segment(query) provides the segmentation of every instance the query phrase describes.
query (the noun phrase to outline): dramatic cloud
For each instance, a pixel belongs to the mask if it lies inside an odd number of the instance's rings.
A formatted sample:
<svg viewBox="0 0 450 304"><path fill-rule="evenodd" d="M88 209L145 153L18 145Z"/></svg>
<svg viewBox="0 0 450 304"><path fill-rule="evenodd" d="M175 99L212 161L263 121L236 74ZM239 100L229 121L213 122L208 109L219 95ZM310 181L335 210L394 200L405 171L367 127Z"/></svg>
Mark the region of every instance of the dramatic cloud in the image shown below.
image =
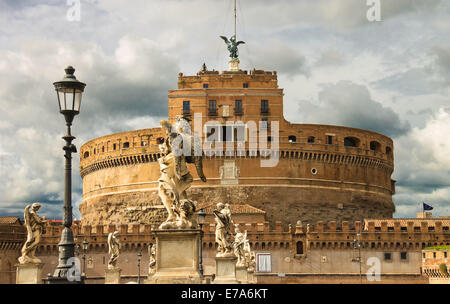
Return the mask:
<svg viewBox="0 0 450 304"><path fill-rule="evenodd" d="M0 116L0 214L21 214L25 204L37 201L45 203L42 214L59 217L62 209L63 177L63 147L64 119L57 111L56 98L52 83L62 77L64 66L73 65L78 79L87 83L80 115L75 118L73 129L77 146L93 138L115 132L156 126L159 119L167 116L167 91L176 87L177 73L196 74L204 61L210 69L223 70L228 67L228 52L219 35L231 36L233 32L233 1L214 0L168 1L135 0L132 4L119 0L81 0L81 21L68 22L67 15L69 5L63 0L21 1L4 0L0 4ZM362 0L279 0L238 1L238 39L247 42L239 48L241 68L277 70L280 84L285 93L285 116L290 121L346 125L376 131L394 137L395 167L397 216L414 216L419 201L425 200L435 206L435 215L449 215L449 151L447 143L450 83L450 3L442 0L381 0L381 22L369 22L366 17L369 6ZM73 166L73 200L76 206L81 202L81 181L78 170L79 160L75 154Z"/></svg>
<svg viewBox="0 0 450 304"><path fill-rule="evenodd" d="M307 101L300 102L300 111L303 117L302 121L312 123L322 123L336 125L342 125L375 131L390 136L397 136L406 133L410 127L407 123L401 121L398 115L389 108L385 107L380 103L371 99L370 93L366 87L345 81L342 81L334 85L329 85L319 93L319 104L315 105Z"/></svg>

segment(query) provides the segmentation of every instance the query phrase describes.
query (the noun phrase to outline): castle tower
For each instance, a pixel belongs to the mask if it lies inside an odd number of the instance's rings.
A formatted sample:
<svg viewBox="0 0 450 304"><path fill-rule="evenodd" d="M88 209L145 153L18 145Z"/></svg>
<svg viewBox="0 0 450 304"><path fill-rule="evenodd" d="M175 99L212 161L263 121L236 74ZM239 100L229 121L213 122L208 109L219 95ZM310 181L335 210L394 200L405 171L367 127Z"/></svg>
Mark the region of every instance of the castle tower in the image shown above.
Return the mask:
<svg viewBox="0 0 450 304"><path fill-rule="evenodd" d="M294 224L300 219L303 223L334 220L338 222L360 220L364 218L391 218L395 209L392 199L395 189L391 175L393 171L393 141L388 137L371 131L341 126L290 123L283 118L283 89L278 86L277 73L273 71L252 70L222 71L208 70L205 65L196 75L190 76L179 73L177 88L168 92L169 121L174 122L178 114L191 120L192 130L202 138L205 156L203 162L204 171L208 181L204 183L200 181L193 166L189 169L194 177L194 182L187 195L204 206L219 202L241 205L246 204L264 210L271 227L277 221ZM157 194L157 181L160 174L157 160L160 156L156 139L164 135L160 127L107 135L87 142L81 148L81 175L83 179L83 201L80 207L83 222L89 225L131 223L156 224L165 219L165 210ZM276 160L276 165L262 166L263 162L272 158ZM223 145L223 151L216 150L217 145Z"/></svg>

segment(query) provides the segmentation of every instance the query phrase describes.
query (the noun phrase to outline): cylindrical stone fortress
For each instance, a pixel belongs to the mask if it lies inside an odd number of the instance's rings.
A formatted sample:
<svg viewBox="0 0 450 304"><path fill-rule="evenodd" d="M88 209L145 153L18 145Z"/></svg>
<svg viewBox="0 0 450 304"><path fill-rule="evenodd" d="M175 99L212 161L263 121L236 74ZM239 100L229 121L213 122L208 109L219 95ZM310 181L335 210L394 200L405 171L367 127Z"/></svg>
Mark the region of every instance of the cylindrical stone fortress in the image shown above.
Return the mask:
<svg viewBox="0 0 450 304"><path fill-rule="evenodd" d="M211 121L217 121L221 126L216 130L219 139L224 143L225 153L212 155L208 142L204 144L205 155L203 162L204 171L208 180L205 184L199 180L194 165L187 165L195 180L188 194L201 205L222 202L233 204L248 204L266 211L266 218L273 226L275 221L294 224L299 220L303 222L357 220L365 218L391 218L395 209L392 199L395 189L391 175L393 171L393 141L388 137L371 131L339 126L288 123L283 116L283 89L278 88L276 72L254 70L233 72L201 71L195 76L184 76L179 74L177 90L169 91L169 121L173 122L178 114L191 119L192 130L206 140L206 136L212 134ZM91 225L101 224L158 223L165 219L166 213L157 193L157 181L160 174L157 160L160 156L156 139L165 135L160 127L113 134L94 139L84 144L80 152L80 168L83 181L83 201L80 207L83 223ZM267 146L273 148L279 141L278 148L272 155L277 161L276 166L262 167L261 162L269 159L266 147L261 147L259 121L267 121ZM245 125L245 136L238 135L237 127L229 123L241 120ZM275 132L274 122L278 122L279 132ZM235 150L225 150L227 144ZM251 144L254 140L258 142L256 147ZM201 114L200 120L195 116Z"/></svg>

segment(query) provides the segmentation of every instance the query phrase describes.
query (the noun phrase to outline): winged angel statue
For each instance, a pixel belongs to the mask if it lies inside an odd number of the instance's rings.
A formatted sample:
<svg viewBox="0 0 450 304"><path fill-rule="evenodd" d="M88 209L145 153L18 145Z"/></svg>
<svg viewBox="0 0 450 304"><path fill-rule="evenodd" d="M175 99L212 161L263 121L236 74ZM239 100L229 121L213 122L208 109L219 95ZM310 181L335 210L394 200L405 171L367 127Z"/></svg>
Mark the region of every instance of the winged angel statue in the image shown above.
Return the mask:
<svg viewBox="0 0 450 304"><path fill-rule="evenodd" d="M230 53L230 58L231 56L232 60L237 60L238 58L238 45L241 44L245 44L245 42L243 41L237 41L236 43L236 38L233 34L233 36L231 36L229 40L224 36L220 36L225 42Z"/></svg>
<svg viewBox="0 0 450 304"><path fill-rule="evenodd" d="M203 172L201 140L195 136L191 135L190 123L180 116L176 118L176 123L173 127L168 121L162 120L160 123L166 133L167 138L159 138L158 143L162 156L158 159L161 175L159 179L159 195L168 213L168 218L160 225L159 229L177 229L192 228L193 225L191 220L196 210L196 201L189 200L185 191L191 186L193 178L188 169L186 164L191 163L195 164L198 175L203 182L206 182L206 178Z"/></svg>
<svg viewBox="0 0 450 304"><path fill-rule="evenodd" d="M35 252L40 241L41 235L44 231L47 222L45 217L38 217L37 212L41 206L39 203L34 203L31 205L27 205L24 211L25 224L27 231L27 239L22 248L21 252L22 256L18 259L20 264L33 263L41 263L40 259L35 256Z"/></svg>

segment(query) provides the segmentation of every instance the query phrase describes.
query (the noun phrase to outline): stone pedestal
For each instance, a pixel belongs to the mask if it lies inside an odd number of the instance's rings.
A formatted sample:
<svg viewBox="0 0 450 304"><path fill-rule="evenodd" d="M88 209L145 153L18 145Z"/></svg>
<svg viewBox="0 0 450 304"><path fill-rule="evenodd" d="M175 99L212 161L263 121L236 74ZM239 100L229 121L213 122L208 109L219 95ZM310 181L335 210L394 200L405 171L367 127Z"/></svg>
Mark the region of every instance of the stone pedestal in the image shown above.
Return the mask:
<svg viewBox="0 0 450 304"><path fill-rule="evenodd" d="M156 269L154 274L150 276L145 281L146 284L190 284L188 283L201 284L199 268L199 250L200 230L188 229L190 230L159 230L153 231L156 238Z"/></svg>
<svg viewBox="0 0 450 304"><path fill-rule="evenodd" d="M26 264L17 264L16 267L17 267L16 274L16 284L42 284L42 273L43 263L28 263Z"/></svg>
<svg viewBox="0 0 450 304"><path fill-rule="evenodd" d="M249 285L250 284L256 284L257 280L256 282L256 276L254 272L255 271L248 271L247 276Z"/></svg>
<svg viewBox="0 0 450 304"><path fill-rule="evenodd" d="M248 282L247 267L245 266L236 266L236 280L237 280L242 284L247 284Z"/></svg>
<svg viewBox="0 0 450 304"><path fill-rule="evenodd" d="M216 263L216 275L213 284L237 284L240 282L236 278L236 265L237 257L233 256L228 257L215 257Z"/></svg>
<svg viewBox="0 0 450 304"><path fill-rule="evenodd" d="M240 63L239 59L231 59L229 62L229 70L232 71L239 71L239 63Z"/></svg>
<svg viewBox="0 0 450 304"><path fill-rule="evenodd" d="M117 268L113 269L106 269L105 274L105 284L120 284L120 280L121 270L120 268Z"/></svg>

